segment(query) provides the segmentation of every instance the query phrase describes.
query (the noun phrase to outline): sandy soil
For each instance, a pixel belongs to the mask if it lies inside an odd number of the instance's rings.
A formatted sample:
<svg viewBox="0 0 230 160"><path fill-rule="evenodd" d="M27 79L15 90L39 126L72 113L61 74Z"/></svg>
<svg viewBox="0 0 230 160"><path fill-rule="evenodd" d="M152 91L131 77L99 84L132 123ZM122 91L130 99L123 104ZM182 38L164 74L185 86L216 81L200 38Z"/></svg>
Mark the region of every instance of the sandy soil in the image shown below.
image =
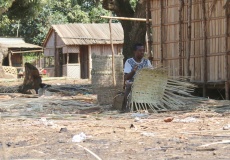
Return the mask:
<svg viewBox="0 0 230 160"><path fill-rule="evenodd" d="M206 159L210 160L215 159L229 159L230 155L230 101L221 101L209 100L206 105L194 106L192 110L172 111L161 113L120 113L115 110L111 110L111 106L99 106L96 102L96 96L85 90L71 96L60 95L27 97L19 94L0 94L0 113L1 117L0 122L0 159L65 159L94 160L98 159L109 160L127 160L132 159L136 160L163 159L192 159ZM57 81L48 81L44 83L70 85L80 85L85 88L90 86L88 81L73 81L61 80ZM174 119L170 122L164 122L168 116ZM74 138L75 138L81 142L73 142Z"/></svg>

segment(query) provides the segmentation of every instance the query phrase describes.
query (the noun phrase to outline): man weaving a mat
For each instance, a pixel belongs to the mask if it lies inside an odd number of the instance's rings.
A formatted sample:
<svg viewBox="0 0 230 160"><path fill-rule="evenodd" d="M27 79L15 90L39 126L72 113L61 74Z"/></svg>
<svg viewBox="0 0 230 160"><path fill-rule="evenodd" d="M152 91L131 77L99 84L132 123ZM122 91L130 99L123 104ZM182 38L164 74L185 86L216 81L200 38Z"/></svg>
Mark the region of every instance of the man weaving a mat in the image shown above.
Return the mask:
<svg viewBox="0 0 230 160"><path fill-rule="evenodd" d="M145 50L144 45L140 43L136 43L133 47L134 57L132 58L127 59L124 66L124 71L125 91L124 98L122 106L122 112L129 112L130 109L127 103L128 96L131 90L132 83L133 83L136 72L136 71L146 67L152 67L152 66L149 60L144 58L144 54Z"/></svg>

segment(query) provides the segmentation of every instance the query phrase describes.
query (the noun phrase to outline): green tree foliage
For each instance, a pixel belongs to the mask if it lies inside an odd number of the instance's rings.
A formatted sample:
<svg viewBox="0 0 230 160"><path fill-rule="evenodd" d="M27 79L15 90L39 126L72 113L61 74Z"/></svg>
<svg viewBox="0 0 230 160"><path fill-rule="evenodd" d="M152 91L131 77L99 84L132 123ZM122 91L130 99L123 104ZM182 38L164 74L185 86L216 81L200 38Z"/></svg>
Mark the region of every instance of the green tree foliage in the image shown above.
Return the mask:
<svg viewBox="0 0 230 160"><path fill-rule="evenodd" d="M34 9L39 9L39 13L38 10L34 10L33 16L27 17L29 16L22 17L23 14L16 15L22 8L24 13L30 14L31 12L27 5L20 7L21 2L30 0L16 0L13 4L11 8L1 17L0 26L0 36L9 36L13 37L17 36L17 30L19 36L24 38L27 42L36 44L41 45L51 25L55 24L78 23L99 23L108 22L108 20L100 18L101 15L109 15L109 11L105 10L99 2L99 0L40 0L32 0L34 5L38 7ZM18 4L18 7L15 6L15 3ZM40 2L38 5L38 1Z"/></svg>
<svg viewBox="0 0 230 160"><path fill-rule="evenodd" d="M104 8L113 12L116 16L121 17L140 18L146 18L146 0L102 0L103 8ZM146 26L145 22L134 21L122 20L118 20L121 22L124 32L124 37L123 54L125 58L126 59L133 56L133 54L132 47L134 43L145 43Z"/></svg>
<svg viewBox="0 0 230 160"><path fill-rule="evenodd" d="M16 0L0 0L0 17L2 14L3 13L7 11L10 6L11 8L12 3Z"/></svg>

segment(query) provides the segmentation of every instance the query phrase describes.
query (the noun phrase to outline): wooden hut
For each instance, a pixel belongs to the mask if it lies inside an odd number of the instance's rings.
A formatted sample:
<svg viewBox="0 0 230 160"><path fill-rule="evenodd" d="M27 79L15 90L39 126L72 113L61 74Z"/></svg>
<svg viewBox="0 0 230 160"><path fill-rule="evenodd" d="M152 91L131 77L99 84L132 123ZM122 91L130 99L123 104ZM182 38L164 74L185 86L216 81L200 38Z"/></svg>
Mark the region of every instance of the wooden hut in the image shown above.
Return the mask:
<svg viewBox="0 0 230 160"><path fill-rule="evenodd" d="M24 38L0 38L0 50L6 52L2 54L7 55L5 58L4 56L2 60L1 58L2 64L6 70L4 71L9 72L11 72L12 69L16 68L17 71L15 72L18 72L24 68L23 55L25 53L36 53L34 52L41 54L43 51L41 46L36 45L28 43L27 43L22 39Z"/></svg>
<svg viewBox="0 0 230 160"><path fill-rule="evenodd" d="M53 59L54 61L51 67L45 67L45 68L50 76L59 76L57 77L65 76L69 77L86 79L90 78L90 72L92 67L91 56L92 54L99 55L111 55L112 53L111 45L110 40L110 29L109 24L62 24L60 25L52 25L49 31L43 44L45 60L45 64L48 64L49 59ZM112 36L114 49L114 53L116 54L120 53L123 45L123 31L122 26L118 23L113 23L111 27L112 31Z"/></svg>
<svg viewBox="0 0 230 160"><path fill-rule="evenodd" d="M229 63L229 49L230 45L229 36L229 14L227 0L150 0L151 5L152 31L152 46L154 58L153 65L162 65L169 68L170 75L175 77L182 76L189 76L191 82L198 84L203 90L203 96L205 96L208 88L214 87L225 88L225 93L226 99L229 99L229 74L228 72L230 68Z"/></svg>

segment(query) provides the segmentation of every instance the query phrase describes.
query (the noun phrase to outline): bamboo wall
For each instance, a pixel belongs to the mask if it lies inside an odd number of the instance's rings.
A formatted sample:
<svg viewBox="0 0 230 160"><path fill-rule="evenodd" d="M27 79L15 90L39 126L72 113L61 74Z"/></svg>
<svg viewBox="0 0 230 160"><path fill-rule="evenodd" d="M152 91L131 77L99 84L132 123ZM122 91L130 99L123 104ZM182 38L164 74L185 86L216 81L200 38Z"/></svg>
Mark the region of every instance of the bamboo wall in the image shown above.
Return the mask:
<svg viewBox="0 0 230 160"><path fill-rule="evenodd" d="M152 47L153 49L154 65L162 65L169 68L169 74L175 77L180 75L185 76L191 76L190 80L193 82L200 82L204 83L215 82L224 82L229 80L228 70L230 69L228 64L230 59L228 53L230 45L229 36L230 26L228 25L229 19L223 6L225 5L226 0L191 0L191 5L189 4L189 0L150 0L151 4L152 30L153 34L152 36L153 40Z"/></svg>

